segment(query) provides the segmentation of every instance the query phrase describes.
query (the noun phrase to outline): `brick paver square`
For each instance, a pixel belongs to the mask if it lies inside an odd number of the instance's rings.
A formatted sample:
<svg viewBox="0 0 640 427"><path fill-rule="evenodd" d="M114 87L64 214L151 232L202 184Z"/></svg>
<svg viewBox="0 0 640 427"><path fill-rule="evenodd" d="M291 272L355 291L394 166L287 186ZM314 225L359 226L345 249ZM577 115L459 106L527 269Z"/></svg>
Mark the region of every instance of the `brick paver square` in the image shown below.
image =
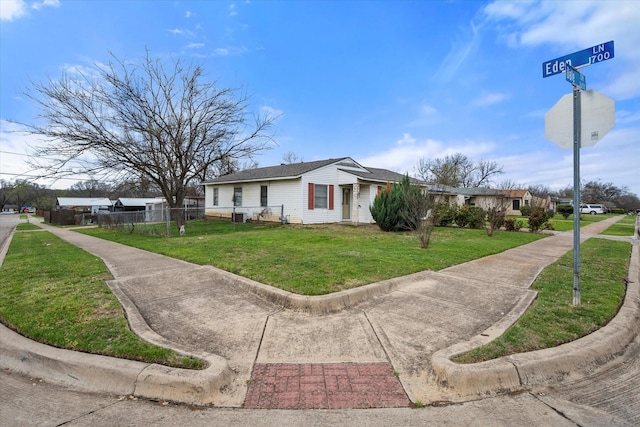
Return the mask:
<svg viewBox="0 0 640 427"><path fill-rule="evenodd" d="M333 408L338 409L388 407L408 407L410 403L399 380L394 375L390 364L386 363L281 364L255 364L244 404L246 408L314 409Z"/></svg>

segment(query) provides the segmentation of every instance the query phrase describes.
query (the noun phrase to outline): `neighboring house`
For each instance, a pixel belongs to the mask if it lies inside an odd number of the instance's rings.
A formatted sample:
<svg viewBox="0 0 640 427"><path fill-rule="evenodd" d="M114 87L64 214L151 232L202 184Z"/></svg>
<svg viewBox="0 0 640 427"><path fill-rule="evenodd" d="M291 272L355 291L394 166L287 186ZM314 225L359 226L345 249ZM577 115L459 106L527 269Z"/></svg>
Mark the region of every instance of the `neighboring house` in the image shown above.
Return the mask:
<svg viewBox="0 0 640 427"><path fill-rule="evenodd" d="M444 202L449 204L476 206L486 209L489 207L505 204L507 199L504 190L498 190L486 188L467 187L461 188L439 185L429 185L428 190L435 203Z"/></svg>
<svg viewBox="0 0 640 427"><path fill-rule="evenodd" d="M476 206L486 209L493 207L505 206L507 215L521 215L520 206L530 206L533 198L528 190L506 190L483 188L460 188L438 185L429 185L428 190L436 203L443 201L450 204Z"/></svg>
<svg viewBox="0 0 640 427"><path fill-rule="evenodd" d="M17 213L19 210L19 209L18 205L14 204L5 204L2 209L2 213L11 214Z"/></svg>
<svg viewBox="0 0 640 427"><path fill-rule="evenodd" d="M528 190L499 190L504 192L506 196L505 200L508 207L507 211L507 215L521 215L520 207L525 206L532 206L533 197Z"/></svg>
<svg viewBox="0 0 640 427"><path fill-rule="evenodd" d="M90 198L68 197L58 197L56 201L56 206L55 210L73 210L79 213L89 213L94 214L108 212L113 209L112 202L107 198Z"/></svg>
<svg viewBox="0 0 640 427"><path fill-rule="evenodd" d="M145 211L147 204L155 203L163 200L160 198L119 198L114 205L114 211L118 212Z"/></svg>
<svg viewBox="0 0 640 427"><path fill-rule="evenodd" d="M550 197L550 203L549 208L552 209L555 214L559 205L573 205L573 199L571 198Z"/></svg>
<svg viewBox="0 0 640 427"><path fill-rule="evenodd" d="M384 169L365 167L348 157L341 158L298 163L244 170L239 172L219 177L203 184L205 188L205 211L207 216L231 218L234 213L236 221L256 220L275 221L304 224L347 222L354 223L374 223L369 208L376 196L389 183L399 182L404 175ZM422 183L413 178L413 183Z"/></svg>
<svg viewBox="0 0 640 427"><path fill-rule="evenodd" d="M164 221L166 218L166 210L168 206L165 198L156 198L146 204L146 220L151 222ZM202 218L204 217L204 196L187 196L184 200L184 210L185 218L189 219Z"/></svg>

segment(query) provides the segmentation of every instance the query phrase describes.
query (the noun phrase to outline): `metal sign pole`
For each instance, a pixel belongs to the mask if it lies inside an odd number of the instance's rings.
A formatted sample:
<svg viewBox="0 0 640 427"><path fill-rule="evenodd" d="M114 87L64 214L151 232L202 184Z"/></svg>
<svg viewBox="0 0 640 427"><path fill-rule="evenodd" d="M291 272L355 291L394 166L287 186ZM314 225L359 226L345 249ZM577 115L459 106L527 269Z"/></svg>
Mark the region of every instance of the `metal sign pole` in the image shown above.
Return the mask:
<svg viewBox="0 0 640 427"><path fill-rule="evenodd" d="M574 266L573 271L573 306L580 305L581 300L580 291L580 197L580 149L581 109L580 88L573 85L573 134L574 138L573 149L574 171L573 196L574 218L573 231Z"/></svg>

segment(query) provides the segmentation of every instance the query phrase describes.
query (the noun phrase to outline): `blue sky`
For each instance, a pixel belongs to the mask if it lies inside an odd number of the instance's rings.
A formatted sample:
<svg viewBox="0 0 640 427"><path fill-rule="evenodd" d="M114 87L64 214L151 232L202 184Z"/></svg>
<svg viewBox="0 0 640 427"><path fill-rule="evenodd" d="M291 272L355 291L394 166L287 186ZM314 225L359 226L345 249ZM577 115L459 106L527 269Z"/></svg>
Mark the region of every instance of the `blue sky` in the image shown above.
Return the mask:
<svg viewBox="0 0 640 427"><path fill-rule="evenodd" d="M636 1L264 1L20 1L0 0L0 179L10 180L34 173L23 163L35 138L16 135L14 122L33 123L39 111L22 94L32 81L39 82L110 60L109 50L121 59L137 60L149 49L152 56L198 61L221 86L241 87L252 95L250 110L278 112L276 146L256 159L260 166L278 165L289 151L306 161L349 156L365 166L379 167L412 174L419 158L434 158L461 152L474 161L491 160L503 166L505 172L496 181L510 180L522 186L541 184L556 190L573 184L573 151L561 149L545 137L545 113L572 88L562 74L543 79L542 62L613 40L615 44L615 58L582 69L589 89L594 89L616 101L616 126L596 146L581 149L581 176L583 181L600 180L625 187L640 196L640 7ZM67 188L72 182L37 182L56 188Z"/></svg>

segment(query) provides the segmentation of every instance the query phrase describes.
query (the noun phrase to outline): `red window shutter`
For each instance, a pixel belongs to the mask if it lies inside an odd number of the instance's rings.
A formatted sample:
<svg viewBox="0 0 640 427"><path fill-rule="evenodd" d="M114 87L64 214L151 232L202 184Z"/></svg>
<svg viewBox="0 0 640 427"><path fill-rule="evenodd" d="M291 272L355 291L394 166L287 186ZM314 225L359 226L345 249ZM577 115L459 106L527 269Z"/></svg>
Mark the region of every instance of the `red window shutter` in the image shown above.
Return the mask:
<svg viewBox="0 0 640 427"><path fill-rule="evenodd" d="M308 208L309 210L313 210L314 208L314 184L312 183L308 183Z"/></svg>
<svg viewBox="0 0 640 427"><path fill-rule="evenodd" d="M329 193L328 198L329 210L333 210L334 208L334 185L329 185Z"/></svg>

